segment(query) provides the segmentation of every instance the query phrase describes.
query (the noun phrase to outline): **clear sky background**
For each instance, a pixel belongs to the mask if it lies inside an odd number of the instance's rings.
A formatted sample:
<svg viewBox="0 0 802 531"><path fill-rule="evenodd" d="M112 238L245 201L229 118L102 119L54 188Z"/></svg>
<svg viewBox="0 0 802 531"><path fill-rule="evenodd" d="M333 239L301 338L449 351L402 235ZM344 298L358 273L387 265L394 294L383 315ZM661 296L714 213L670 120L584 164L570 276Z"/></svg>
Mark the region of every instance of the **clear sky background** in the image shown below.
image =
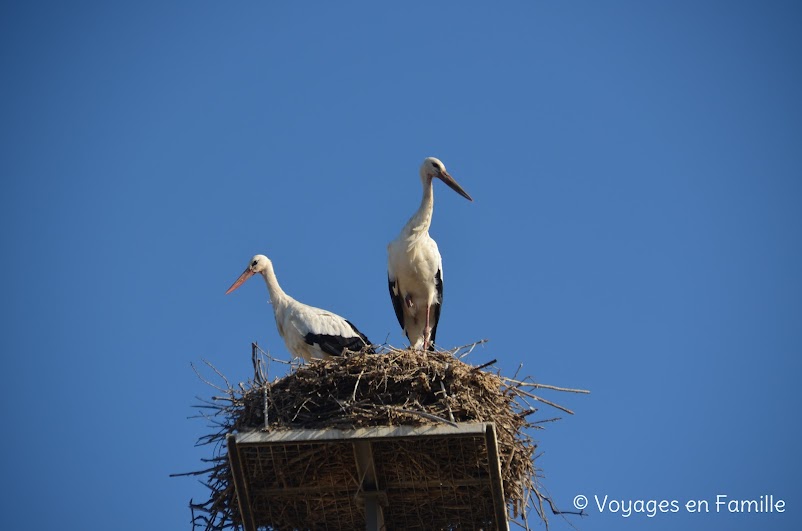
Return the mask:
<svg viewBox="0 0 802 531"><path fill-rule="evenodd" d="M488 337L490 343L467 358L476 365L497 357L502 374L521 369L543 383L591 389L591 396L546 395L577 412L539 433L545 487L564 510L579 493L591 498L588 518L568 518L579 530L802 529L802 476L799 379L802 369L802 14L798 2L632 1L418 2L4 2L0 8L0 146L3 321L0 337L4 378L2 464L6 494L0 499L5 529L189 529L188 501L205 499L207 492L194 478L168 478L168 474L200 469L211 449L192 446L208 430L190 406L213 393L192 371L189 364L207 358L235 383L251 376L250 344L254 339L278 357L290 357L275 328L265 286L259 279L224 297L253 254L270 255L283 288L293 297L347 316L375 342L404 343L386 288L386 247L420 203L419 165L425 156L438 156L475 200L472 204L437 182L433 233L445 265L445 301L437 340L446 348ZM712 501L719 493L745 500L771 493L787 502L784 515L658 514L653 518L599 512L592 498ZM552 529L572 529L555 516Z"/></svg>

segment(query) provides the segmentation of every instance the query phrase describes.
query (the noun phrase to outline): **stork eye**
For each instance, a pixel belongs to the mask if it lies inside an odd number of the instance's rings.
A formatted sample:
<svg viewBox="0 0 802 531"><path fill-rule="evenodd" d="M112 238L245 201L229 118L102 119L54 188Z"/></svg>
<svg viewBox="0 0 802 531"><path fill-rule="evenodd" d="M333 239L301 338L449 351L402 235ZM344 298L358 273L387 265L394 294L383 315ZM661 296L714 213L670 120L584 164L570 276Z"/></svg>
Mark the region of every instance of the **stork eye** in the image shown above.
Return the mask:
<svg viewBox="0 0 802 531"><path fill-rule="evenodd" d="M255 260L254 260L251 265L252 267L256 266L258 262Z"/></svg>

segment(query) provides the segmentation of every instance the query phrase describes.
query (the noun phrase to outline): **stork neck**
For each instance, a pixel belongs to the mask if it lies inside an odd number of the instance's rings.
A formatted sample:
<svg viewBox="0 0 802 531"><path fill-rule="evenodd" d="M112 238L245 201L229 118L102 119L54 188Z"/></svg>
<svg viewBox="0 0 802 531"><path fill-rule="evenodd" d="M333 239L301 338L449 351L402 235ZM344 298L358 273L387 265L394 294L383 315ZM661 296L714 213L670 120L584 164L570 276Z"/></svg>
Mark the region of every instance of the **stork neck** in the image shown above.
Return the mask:
<svg viewBox="0 0 802 531"><path fill-rule="evenodd" d="M431 224L433 212L433 190L432 179L428 179L423 188L423 195L419 209L408 222L407 227L411 233L418 233L422 231L428 231Z"/></svg>
<svg viewBox="0 0 802 531"><path fill-rule="evenodd" d="M283 302L288 297L284 291L283 291L278 282L273 269L272 264L268 264L265 270L261 272L262 275L266 283L270 296L271 303L275 306Z"/></svg>

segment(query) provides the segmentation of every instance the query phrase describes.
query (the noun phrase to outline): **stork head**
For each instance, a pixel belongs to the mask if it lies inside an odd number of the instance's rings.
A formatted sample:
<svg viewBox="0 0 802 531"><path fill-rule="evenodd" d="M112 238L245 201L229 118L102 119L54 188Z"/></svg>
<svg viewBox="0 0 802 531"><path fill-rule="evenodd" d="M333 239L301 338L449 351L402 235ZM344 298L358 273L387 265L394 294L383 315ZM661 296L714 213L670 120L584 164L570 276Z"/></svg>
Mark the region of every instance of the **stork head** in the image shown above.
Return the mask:
<svg viewBox="0 0 802 531"><path fill-rule="evenodd" d="M264 272L272 265L269 259L265 255L258 254L253 257L244 271L236 281L231 286L226 292L227 295L232 292L242 285L248 279L255 274Z"/></svg>
<svg viewBox="0 0 802 531"><path fill-rule="evenodd" d="M420 176L425 187L435 178L440 179L452 189L468 200L472 201L471 197L455 180L446 170L444 164L438 159L434 157L427 157L424 161L420 169Z"/></svg>

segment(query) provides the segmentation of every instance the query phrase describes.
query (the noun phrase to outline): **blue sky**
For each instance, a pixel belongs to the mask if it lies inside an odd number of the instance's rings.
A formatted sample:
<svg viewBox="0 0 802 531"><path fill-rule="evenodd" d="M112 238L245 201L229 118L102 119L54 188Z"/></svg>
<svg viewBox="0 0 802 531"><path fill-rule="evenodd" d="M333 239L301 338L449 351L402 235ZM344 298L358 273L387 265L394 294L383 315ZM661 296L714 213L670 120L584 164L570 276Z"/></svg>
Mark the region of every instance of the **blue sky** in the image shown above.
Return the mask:
<svg viewBox="0 0 802 531"><path fill-rule="evenodd" d="M578 413L538 433L546 486L559 506L568 509L578 493L590 497L589 517L569 520L581 530L799 529L802 525L798 378L802 371L802 11L794 2L584 2L434 3L144 2L42 2L0 5L0 168L6 184L2 199L3 362L5 381L2 469L11 493L0 500L8 529L189 529L189 499L203 500L207 492L197 481L168 474L199 469L210 449L192 447L207 430L190 406L213 392L195 377L189 364L206 358L236 383L250 376L250 342L256 340L278 357L289 357L274 325L264 285L254 280L232 295L222 295L256 252L270 255L283 288L299 300L346 315L376 342L403 343L386 288L386 247L418 205L421 191L417 171L424 156L438 156L475 200L473 204L437 185L433 228L444 259L446 297L437 338L445 348L490 338L469 360L477 364L496 358L503 374L521 369L543 383L592 389L591 396L550 396ZM745 500L769 493L786 500L785 514L752 515L674 513L625 517L596 509L593 496L622 500L714 500L718 493ZM552 529L572 529L554 516Z"/></svg>

